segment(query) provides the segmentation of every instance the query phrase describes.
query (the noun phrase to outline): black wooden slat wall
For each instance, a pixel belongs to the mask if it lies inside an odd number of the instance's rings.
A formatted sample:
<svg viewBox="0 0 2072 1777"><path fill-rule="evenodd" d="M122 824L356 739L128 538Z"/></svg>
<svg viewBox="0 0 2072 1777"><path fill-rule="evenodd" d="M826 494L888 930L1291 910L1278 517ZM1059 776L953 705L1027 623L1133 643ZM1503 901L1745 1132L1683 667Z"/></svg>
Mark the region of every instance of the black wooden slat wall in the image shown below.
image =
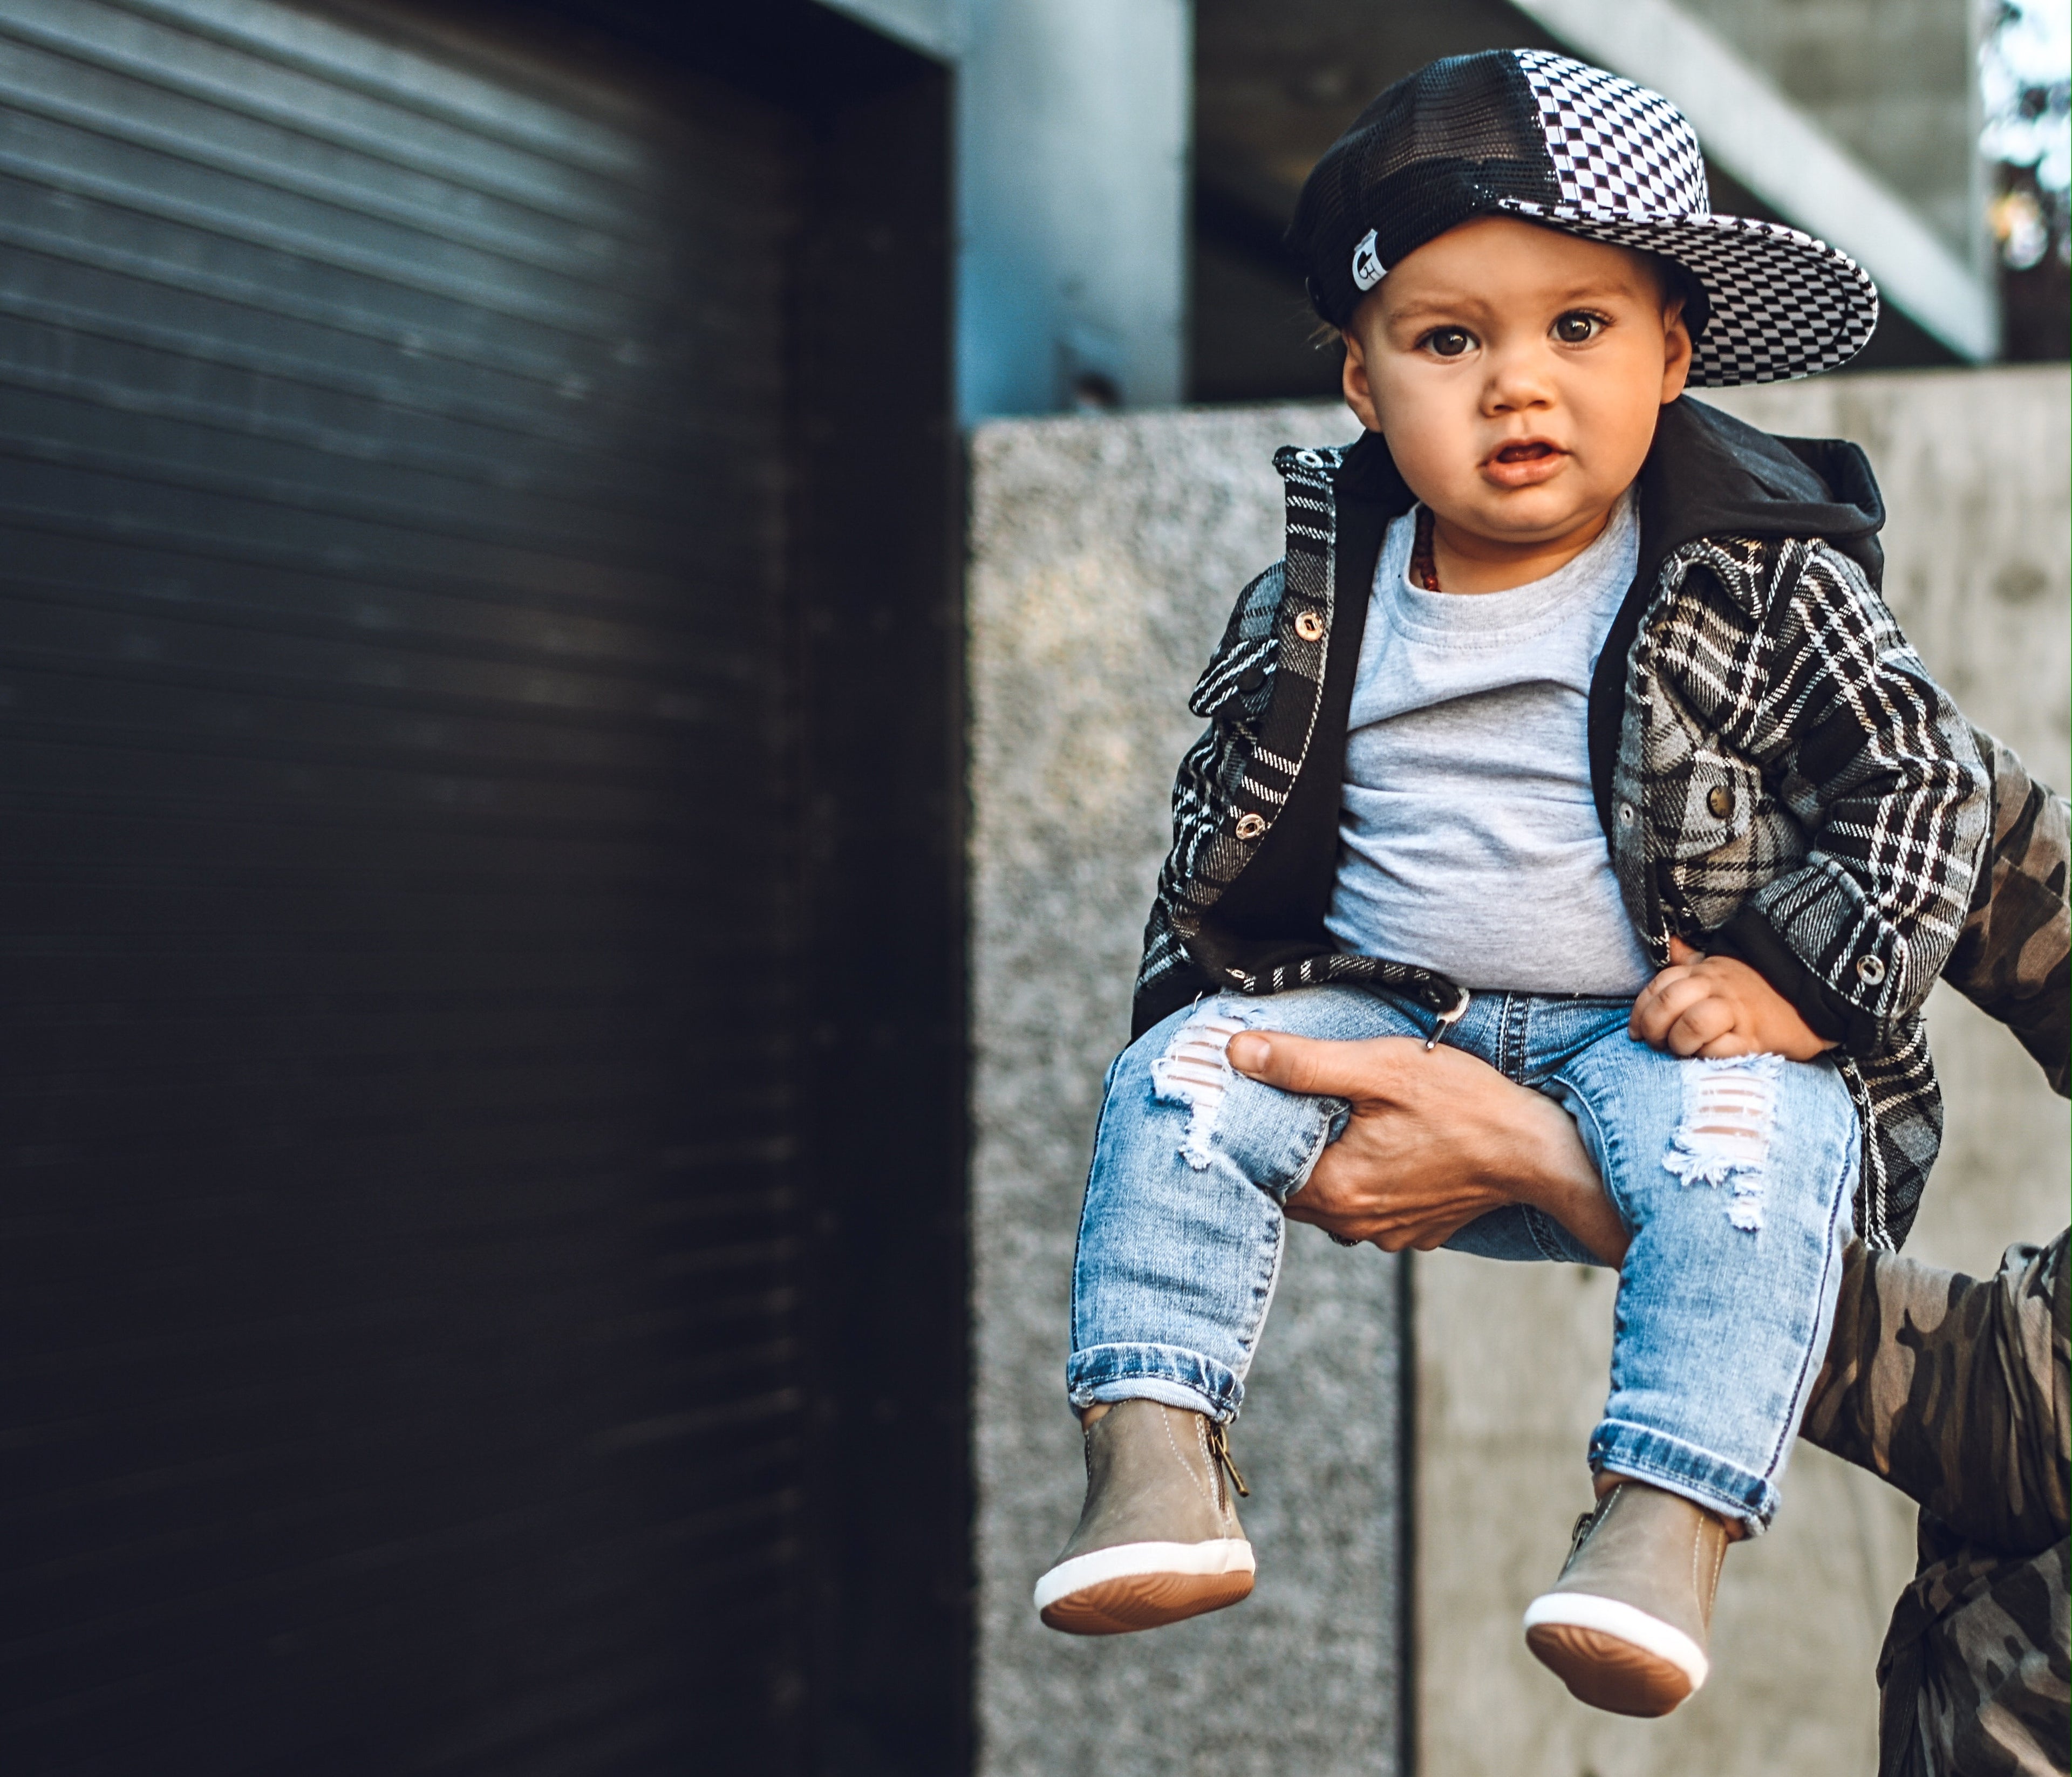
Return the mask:
<svg viewBox="0 0 2072 1777"><path fill-rule="evenodd" d="M961 1756L962 1509L953 683L939 272L943 86L783 6L792 54L838 76L788 92L760 44L683 7L296 10L256 0L0 0L0 1771L100 1773L948 1771ZM883 321L913 334L858 384L801 275L847 274L865 292L891 228L923 244L886 261Z"/></svg>

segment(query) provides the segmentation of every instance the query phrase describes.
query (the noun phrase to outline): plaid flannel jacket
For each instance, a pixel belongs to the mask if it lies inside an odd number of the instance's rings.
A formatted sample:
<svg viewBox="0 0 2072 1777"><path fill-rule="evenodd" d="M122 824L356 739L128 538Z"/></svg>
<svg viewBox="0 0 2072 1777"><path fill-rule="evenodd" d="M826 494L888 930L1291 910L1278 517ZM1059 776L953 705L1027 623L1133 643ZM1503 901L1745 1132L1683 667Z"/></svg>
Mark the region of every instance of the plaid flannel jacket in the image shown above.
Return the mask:
<svg viewBox="0 0 2072 1777"><path fill-rule="evenodd" d="M1940 1141L1942 1106L1919 1010L1966 922L1987 815L1988 780L1970 731L1907 642L1877 591L1881 507L1863 455L1852 445L1775 439L1685 399L1666 408L1639 483L1642 568L1609 637L1589 702L1593 786L1623 899L1651 958L1666 966L1671 935L1754 966L1837 1050L1864 1128L1856 1226L1873 1248L1903 1241ZM1255 995L1343 980L1388 987L1439 1011L1466 1004L1460 987L1429 970L1338 951L1322 926L1334 876L1347 713L1375 564L1388 522L1412 503L1378 435L1347 449L1282 449L1275 460L1286 484L1286 554L1245 589L1190 704L1210 725L1182 760L1174 796L1174 832L1147 930L1134 1024L1139 1032L1202 992L1227 987Z"/></svg>

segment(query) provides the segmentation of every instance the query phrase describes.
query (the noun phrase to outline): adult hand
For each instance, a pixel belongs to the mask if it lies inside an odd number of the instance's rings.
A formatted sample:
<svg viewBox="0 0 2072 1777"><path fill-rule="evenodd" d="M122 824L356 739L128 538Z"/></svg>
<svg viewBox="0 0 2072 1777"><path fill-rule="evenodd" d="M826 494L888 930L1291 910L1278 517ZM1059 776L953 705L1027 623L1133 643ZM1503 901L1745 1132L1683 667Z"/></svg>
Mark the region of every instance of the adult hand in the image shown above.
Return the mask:
<svg viewBox="0 0 2072 1777"><path fill-rule="evenodd" d="M1475 1057L1445 1044L1429 1051L1410 1037L1334 1042L1254 1030L1234 1036L1226 1053L1236 1069L1283 1090L1346 1098L1352 1114L1342 1135L1325 1150L1308 1184L1287 1202L1289 1217L1316 1225L1342 1239L1373 1242L1388 1250L1432 1250L1479 1215L1514 1202L1530 1203L1551 1214L1608 1265L1621 1262L1630 1237L1602 1188L1570 1117L1554 1100L1514 1083Z"/></svg>

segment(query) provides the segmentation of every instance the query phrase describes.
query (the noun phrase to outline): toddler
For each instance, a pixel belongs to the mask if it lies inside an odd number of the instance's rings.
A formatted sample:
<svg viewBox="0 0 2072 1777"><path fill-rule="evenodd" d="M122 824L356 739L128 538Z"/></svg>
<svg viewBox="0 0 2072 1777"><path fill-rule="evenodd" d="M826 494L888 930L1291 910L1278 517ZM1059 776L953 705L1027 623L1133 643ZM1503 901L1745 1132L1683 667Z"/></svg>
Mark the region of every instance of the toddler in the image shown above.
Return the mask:
<svg viewBox="0 0 2072 1777"><path fill-rule="evenodd" d="M1935 1151L1941 1117L1918 1010L1960 930L1985 819L1985 778L1969 734L1880 601L1879 495L1853 445L1773 438L1681 397L1684 388L1789 378L1844 363L1876 325L1877 293L1853 261L1793 229L1710 213L1696 137L1659 95L1561 56L1518 50L1439 61L1384 91L1310 174L1291 233L1317 310L1344 339L1346 398L1367 430L1350 449L1285 450L1286 556L1246 589L1191 703L1211 725L1185 759L1137 995L1136 1039L1109 1072L1075 1261L1068 1392L1085 1425L1087 1497L1077 1529L1035 1594L1045 1623L1081 1635L1144 1629L1238 1602L1253 1584L1225 1441L1268 1309L1285 1237L1282 1208L1344 1125L1344 1102L1283 1093L1234 1073L1224 1049L1244 1028L1456 1044L1570 1112L1626 1229L1608 1405L1588 1451L1599 1492L1558 1580L1526 1613L1531 1647L1586 1702L1633 1714L1665 1713L1704 1681L1712 1594L1727 1543L1766 1527L1829 1327L1852 1227L1877 1246L1902 1238ZM1447 1244L1492 1259L1593 1260L1568 1229L1517 1205L1470 1222Z"/></svg>

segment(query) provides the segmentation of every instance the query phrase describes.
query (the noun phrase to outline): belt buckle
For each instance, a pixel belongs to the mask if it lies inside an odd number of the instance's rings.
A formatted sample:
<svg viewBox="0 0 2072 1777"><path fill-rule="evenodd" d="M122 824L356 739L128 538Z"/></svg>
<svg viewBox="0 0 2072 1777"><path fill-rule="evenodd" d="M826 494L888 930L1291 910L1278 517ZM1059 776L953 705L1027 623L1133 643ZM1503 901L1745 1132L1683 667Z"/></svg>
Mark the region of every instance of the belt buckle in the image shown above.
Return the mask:
<svg viewBox="0 0 2072 1777"><path fill-rule="evenodd" d="M1457 1000L1451 1008L1438 1014L1434 1029L1424 1044L1424 1049L1428 1053L1434 1050L1449 1029L1464 1016L1470 1003L1471 995L1466 989L1456 986Z"/></svg>

